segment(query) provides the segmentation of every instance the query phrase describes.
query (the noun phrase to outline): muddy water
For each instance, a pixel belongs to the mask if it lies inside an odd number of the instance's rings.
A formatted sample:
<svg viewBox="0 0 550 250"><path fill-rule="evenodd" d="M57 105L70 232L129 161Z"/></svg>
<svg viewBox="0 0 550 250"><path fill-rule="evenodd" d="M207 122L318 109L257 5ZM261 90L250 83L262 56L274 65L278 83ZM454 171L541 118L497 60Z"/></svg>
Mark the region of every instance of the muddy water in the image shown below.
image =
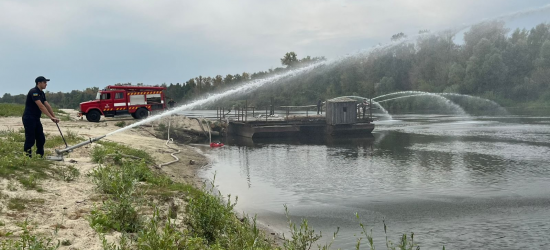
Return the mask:
<svg viewBox="0 0 550 250"><path fill-rule="evenodd" d="M340 231L334 246L346 249L354 248L360 229L354 214L358 213L368 228L372 229L377 249L385 249L383 222L384 217L388 227L388 237L395 242L400 234L414 232L416 242L424 249L441 249L444 244L447 249L550 249L550 135L550 116L460 117L433 115L396 115L393 121L379 121L372 137L358 138L297 138L290 140L266 140L228 139L229 146L206 151L213 161L213 165L202 173L207 178L216 173L216 184L223 194L239 195L237 210L253 215L273 229L282 233L287 231L283 204L287 204L293 219L307 218L316 231L322 231L327 241L338 226Z"/></svg>

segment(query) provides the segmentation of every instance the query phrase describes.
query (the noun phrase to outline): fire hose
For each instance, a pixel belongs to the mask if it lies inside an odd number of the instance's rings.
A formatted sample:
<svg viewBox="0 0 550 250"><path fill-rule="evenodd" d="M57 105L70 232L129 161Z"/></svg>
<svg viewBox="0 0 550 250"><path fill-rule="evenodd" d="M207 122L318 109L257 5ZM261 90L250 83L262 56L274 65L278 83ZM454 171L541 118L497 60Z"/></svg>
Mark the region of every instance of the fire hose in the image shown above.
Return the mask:
<svg viewBox="0 0 550 250"><path fill-rule="evenodd" d="M159 164L158 168L162 168L162 167L179 161L179 158L174 154L177 154L181 152L181 150L168 146L168 145L169 142L173 142L173 138L170 138L170 131L171 121L169 118L168 123L168 125L167 140L165 144L165 146L173 150L175 150L177 151L170 154L175 160L165 163Z"/></svg>
<svg viewBox="0 0 550 250"><path fill-rule="evenodd" d="M55 151L57 155L55 156L49 156L48 158L49 160L58 161L63 161L63 154L65 153L72 152L72 150L100 140L101 139L106 137L106 135L104 135L99 137L93 138L89 138L89 140L82 142L72 146L68 146L65 142L66 146L66 148L62 149L56 149ZM175 151L170 154L174 159L175 160L168 162L159 164L159 165L155 167L159 168L159 169L163 167L179 161L180 159L174 154L177 154L181 152L181 150L168 146L169 142L173 142L174 140L170 136L170 130L171 122L169 119L168 124L168 134L167 139L165 143L165 146ZM128 156L131 158L140 158L138 157L132 157ZM62 138L63 136L60 129L59 129L62 136ZM64 141L66 140L63 138Z"/></svg>

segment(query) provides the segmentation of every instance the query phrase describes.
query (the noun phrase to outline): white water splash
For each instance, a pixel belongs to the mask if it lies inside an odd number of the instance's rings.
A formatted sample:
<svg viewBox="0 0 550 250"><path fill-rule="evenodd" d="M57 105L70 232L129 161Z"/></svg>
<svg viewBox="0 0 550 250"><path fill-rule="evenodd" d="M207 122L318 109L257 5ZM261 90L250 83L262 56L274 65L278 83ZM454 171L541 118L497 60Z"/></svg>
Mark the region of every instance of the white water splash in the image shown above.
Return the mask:
<svg viewBox="0 0 550 250"><path fill-rule="evenodd" d="M394 95L409 94L420 94L427 93L429 92L417 91L397 91L399 92L394 92L378 96L373 98L373 100L379 99L385 97Z"/></svg>
<svg viewBox="0 0 550 250"><path fill-rule="evenodd" d="M347 58L355 56L369 55L373 52L386 50L407 42L414 41L413 39L424 36L424 34L412 36L383 45L379 45L372 48L354 53L348 56L344 56L336 60L325 62L320 62L298 69L264 79L254 80L234 89L221 93L211 95L203 99L179 107L175 109L164 112L128 126L109 133L108 132L107 136L144 124L145 124L165 116L171 115L184 110L188 110L226 97L234 94L243 93L256 89L268 83L277 81L285 77L294 76L309 71L318 66L332 64ZM541 7L507 14L494 18L486 20L484 21L497 20L509 20L525 16L534 13L550 10L550 4ZM453 29L454 33L455 34L474 25L475 24L469 24ZM391 117L387 111L379 104L377 105Z"/></svg>
<svg viewBox="0 0 550 250"><path fill-rule="evenodd" d="M440 95L432 93L425 92L425 93L416 94L391 98L380 101L378 101L379 103L394 100L405 98L409 98L413 97L424 96L433 97L444 102L444 104L451 108L458 114L466 116L470 115L461 107L452 101Z"/></svg>
<svg viewBox="0 0 550 250"><path fill-rule="evenodd" d="M388 49L401 43L388 43L390 44L376 46L367 50L362 51L355 54L347 55L336 59L319 62L300 68L266 78L262 79L253 80L233 89L228 90L224 92L211 95L208 96L203 99L195 101L189 104L183 105L176 108L151 117L109 133L106 136L121 132L137 126L143 125L166 116L172 115L185 110L190 110L199 106L207 104L234 95L247 93L267 84L275 82L287 77L292 77L312 70L320 66L334 65L344 60L355 56L369 54L375 51ZM391 115L381 106L378 106L391 118Z"/></svg>
<svg viewBox="0 0 550 250"><path fill-rule="evenodd" d="M387 116L389 120L393 120L393 118L385 108L380 104L373 99L372 101L373 103L374 104L379 107L379 109L383 112L385 116ZM358 96L342 96L345 97L356 99L362 100L366 99L370 99L369 98Z"/></svg>
<svg viewBox="0 0 550 250"><path fill-rule="evenodd" d="M509 113L506 109L497 103L493 101L488 99L475 96L467 95L463 94L451 93L436 93L436 94L444 96L446 95L449 96L459 97L464 98L471 99L479 101L486 102L492 105L493 106L503 114L506 115L510 114Z"/></svg>
<svg viewBox="0 0 550 250"><path fill-rule="evenodd" d="M426 95L433 94L443 96L450 96L455 97L466 98L472 100L483 102L485 102L489 104L499 111L499 113L506 114L510 114L507 110L497 103L493 101L488 99L475 96L468 95L455 93L433 93L421 91L398 91L400 92L395 92L383 95L378 96L372 99L379 99L385 97L396 95L401 95L405 94L410 96L407 97L411 97L417 95ZM389 101L389 100L393 100L396 98L391 98L380 102Z"/></svg>
<svg viewBox="0 0 550 250"><path fill-rule="evenodd" d="M166 111L160 114L149 117L148 118L112 132L108 133L107 136L130 129L131 128L145 124L161 118L167 116L186 110L189 110L202 105L217 101L223 98L238 94L246 93L250 91L254 90L268 83L274 82L286 77L289 77L309 71L319 66L331 63L335 63L335 61L331 61L327 62L320 62L312 64L308 66L293 70L277 75L268 78L262 79L253 80L242 85L236 88L228 90L224 92L211 95L204 98L185 105L180 106L174 109Z"/></svg>

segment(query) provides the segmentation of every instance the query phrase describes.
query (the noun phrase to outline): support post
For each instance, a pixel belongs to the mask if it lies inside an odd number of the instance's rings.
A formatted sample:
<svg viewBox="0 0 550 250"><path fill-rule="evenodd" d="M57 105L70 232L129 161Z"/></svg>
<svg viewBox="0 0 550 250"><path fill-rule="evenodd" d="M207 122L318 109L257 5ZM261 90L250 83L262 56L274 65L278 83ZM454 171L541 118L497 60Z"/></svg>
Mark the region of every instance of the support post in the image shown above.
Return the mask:
<svg viewBox="0 0 550 250"><path fill-rule="evenodd" d="M290 108L287 107L286 118L286 120L288 120L289 112Z"/></svg>
<svg viewBox="0 0 550 250"><path fill-rule="evenodd" d="M371 123L372 121L372 98L370 98L369 111L370 119L369 117Z"/></svg>
<svg viewBox="0 0 550 250"><path fill-rule="evenodd" d="M271 97L270 113L270 115L274 115L274 110L273 101L273 97Z"/></svg>

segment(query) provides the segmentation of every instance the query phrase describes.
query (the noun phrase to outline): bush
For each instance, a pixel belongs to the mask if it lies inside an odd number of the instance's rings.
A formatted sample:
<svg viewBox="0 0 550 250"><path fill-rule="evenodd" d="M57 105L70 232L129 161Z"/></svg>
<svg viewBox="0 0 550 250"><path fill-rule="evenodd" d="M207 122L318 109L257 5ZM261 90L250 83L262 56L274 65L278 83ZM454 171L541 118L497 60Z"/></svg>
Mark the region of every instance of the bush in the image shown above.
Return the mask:
<svg viewBox="0 0 550 250"><path fill-rule="evenodd" d="M124 157L128 158L128 156L135 159L141 159L145 161L145 162L154 163L154 161L150 155L145 152L141 150L135 149L122 145L112 142L103 141L99 141L98 144L102 146L93 148L92 155L92 161L99 163L104 163L105 159L109 157L115 157L115 164L121 164L120 160Z"/></svg>
<svg viewBox="0 0 550 250"><path fill-rule="evenodd" d="M121 128L126 126L126 122L124 121L118 121L120 122L116 122L114 125L118 127L122 127Z"/></svg>
<svg viewBox="0 0 550 250"><path fill-rule="evenodd" d="M24 112L25 106L20 104L0 103L0 117L20 116L22 116L23 112Z"/></svg>
<svg viewBox="0 0 550 250"><path fill-rule="evenodd" d="M161 220L160 215L160 211L158 208L154 208L154 212L153 216L139 233L137 243L138 249L148 249L152 250L159 249L190 249L187 247L185 247L185 236L183 232L178 231L175 224L173 224L168 218L162 228L159 224Z"/></svg>
<svg viewBox="0 0 550 250"><path fill-rule="evenodd" d="M99 232L106 232L113 230L128 233L137 233L135 240L135 246L131 246L124 234L120 239L118 245L110 244L103 237L103 245L104 249L163 249L220 250L263 249L268 250L272 249L301 250L311 249L322 236L316 233L309 225L307 220L303 219L299 226L292 222L285 206L290 232L290 237L284 239L283 247L279 247L272 243L256 225L256 218L243 217L239 220L233 210L237 201L237 197L233 200L231 196L224 197L218 192L214 191L214 180L210 184L208 189L205 183L201 190L179 183L173 183L166 177L154 172L148 167L145 159L151 159L145 152L128 148L114 143L107 143L103 142L101 146L94 148L95 162L106 162L106 156L113 157L113 164L99 167L92 171L91 175L98 190L108 195L108 199L99 206L94 206L88 219L92 227ZM175 214L161 215L160 209L153 207L153 214L151 219L145 219L137 212L144 210L136 208L136 204L143 204L143 193L136 194L137 190L153 190L155 195L162 194L174 195L174 191L187 194L187 200L184 230L169 219L175 218ZM418 249L413 240L414 234L409 236L403 235L396 244L386 239L387 250L407 250ZM361 236L357 239L356 250L360 247L363 238L367 238L370 249L374 249L373 237L366 230L363 224L359 222L362 231ZM332 241L325 245L317 245L318 249L326 250L330 249L338 231L333 236ZM145 182L137 187L137 182ZM143 160L134 160L139 156Z"/></svg>
<svg viewBox="0 0 550 250"><path fill-rule="evenodd" d="M0 250L20 250L31 249L50 250L54 250L59 248L61 242L54 243L53 239L49 238L41 238L31 234L29 228L28 222L27 220L21 225L21 229L23 229L23 234L17 239L2 239L0 242ZM5 236L11 236L12 233L9 233Z"/></svg>
<svg viewBox="0 0 550 250"><path fill-rule="evenodd" d="M18 132L11 130L7 130L3 131L0 131L0 177L7 179L18 179L26 188L39 189L38 181L52 176L55 171L52 167L52 163L51 162L39 157L35 157L29 158L23 151L24 135Z"/></svg>
<svg viewBox="0 0 550 250"><path fill-rule="evenodd" d="M141 220L133 204L136 202L132 192L129 193L120 193L109 199L100 207L94 207L89 218L90 224L92 228L99 232L106 232L112 229L121 232L137 232L141 227Z"/></svg>
<svg viewBox="0 0 550 250"><path fill-rule="evenodd" d="M237 219L233 209L237 201L232 202L231 196L227 196L227 201L224 200L220 193L214 193L213 188L214 186L212 181L210 190L203 186L202 192L200 192L189 200L186 208L187 216L185 220L190 229L190 236L197 238L204 238L207 244L211 246L221 247L223 249L276 249L271 242L267 241L265 235L257 227L255 218L251 219L245 216L241 221Z"/></svg>

